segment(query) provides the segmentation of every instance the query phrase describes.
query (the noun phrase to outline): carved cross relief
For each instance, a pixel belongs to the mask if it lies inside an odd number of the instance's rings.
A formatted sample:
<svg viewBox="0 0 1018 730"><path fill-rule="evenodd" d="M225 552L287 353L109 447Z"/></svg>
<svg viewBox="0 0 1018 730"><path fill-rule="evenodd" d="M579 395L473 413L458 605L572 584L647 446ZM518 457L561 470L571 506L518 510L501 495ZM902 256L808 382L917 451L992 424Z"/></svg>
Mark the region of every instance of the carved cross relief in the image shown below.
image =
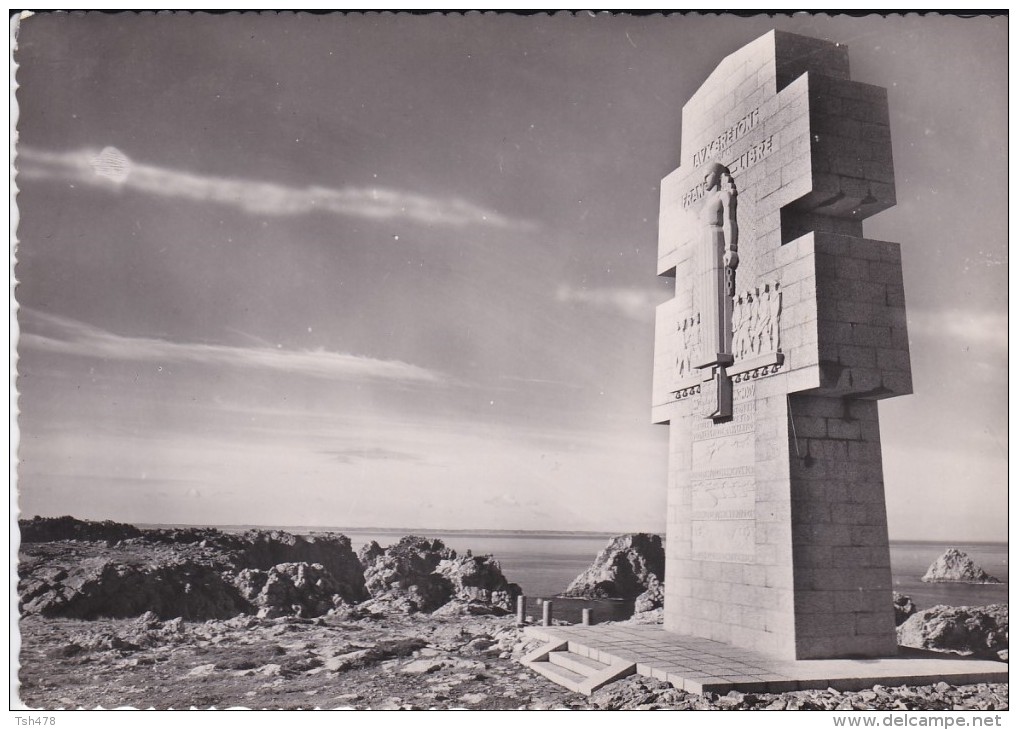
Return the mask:
<svg viewBox="0 0 1018 730"><path fill-rule="evenodd" d="M698 417L721 423L732 417L732 384L772 375L786 368L802 369L804 338L790 334L803 316L799 311L785 313L787 342L782 343L782 311L814 296L779 261L778 250L804 234L818 229L840 235L861 236L861 220L894 204L886 117L886 99L874 88L848 80L847 51L836 45L774 32L725 59L684 107L681 166L662 180L658 274L675 277L676 298L659 309L654 395L655 421L667 422L673 403L687 400Z"/></svg>
<svg viewBox="0 0 1018 730"><path fill-rule="evenodd" d="M679 382L696 381L673 392L677 398L696 395L695 411L703 417L721 422L732 418L732 383L777 371L782 361L779 328L781 295L777 281L738 292L736 283L739 262L738 191L729 168L719 163L706 164L702 196L697 203L700 240L695 241L694 316L683 318L677 325L682 339L680 353L676 363ZM752 362L752 368L734 367L737 359L741 365Z"/></svg>

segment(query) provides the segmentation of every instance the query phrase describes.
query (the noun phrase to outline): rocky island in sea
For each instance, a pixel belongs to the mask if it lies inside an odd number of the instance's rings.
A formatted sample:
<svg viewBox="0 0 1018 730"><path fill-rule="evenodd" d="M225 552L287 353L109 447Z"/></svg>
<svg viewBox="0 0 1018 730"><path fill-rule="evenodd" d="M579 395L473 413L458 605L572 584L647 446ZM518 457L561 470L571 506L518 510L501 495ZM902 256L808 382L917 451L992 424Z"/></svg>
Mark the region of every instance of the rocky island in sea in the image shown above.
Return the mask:
<svg viewBox="0 0 1018 730"><path fill-rule="evenodd" d="M543 709L547 708L804 709L1007 709L1007 684L897 688L877 686L860 692L808 691L779 694L693 695L658 680L633 675L585 697L568 691L521 666L517 661L539 643L527 638L511 611L520 589L506 578L494 557L454 552L438 540L409 535L386 547L371 542L355 554L347 537L336 534L295 535L282 531L251 530L236 534L209 528L140 529L123 523L85 521L67 517L22 520L19 558L20 636L19 700L31 708L108 707L407 708ZM652 536L618 535L569 589L581 596L586 585L602 596L643 596L662 587L663 554ZM924 648L983 655L1007 650L1007 606L913 613L898 631L909 642L917 626ZM660 620L651 595L633 621Z"/></svg>
<svg viewBox="0 0 1018 730"><path fill-rule="evenodd" d="M949 548L935 561L931 565L921 580L930 583L952 582L958 583L996 584L1002 582L988 573L974 562L967 554L955 548Z"/></svg>
<svg viewBox="0 0 1018 730"><path fill-rule="evenodd" d="M607 598L635 599L634 610L637 615L660 609L663 605L664 549L661 537L655 534L637 533L619 535L610 539L608 543L598 554L592 564L572 581L563 594L567 597L600 599ZM660 621L660 613L654 617Z"/></svg>

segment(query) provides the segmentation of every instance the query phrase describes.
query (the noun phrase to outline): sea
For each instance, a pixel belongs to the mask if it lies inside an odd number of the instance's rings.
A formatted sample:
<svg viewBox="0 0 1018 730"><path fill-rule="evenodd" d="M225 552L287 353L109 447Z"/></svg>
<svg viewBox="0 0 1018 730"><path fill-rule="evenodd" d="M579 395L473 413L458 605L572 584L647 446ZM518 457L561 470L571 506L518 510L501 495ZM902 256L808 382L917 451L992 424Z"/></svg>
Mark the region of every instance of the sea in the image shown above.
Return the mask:
<svg viewBox="0 0 1018 730"><path fill-rule="evenodd" d="M591 608L596 620L616 620L628 617L633 611L632 601L569 599L560 597L572 580L587 568L612 537L612 533L479 531L391 530L327 527L278 527L291 533L336 532L349 536L355 551L372 540L385 547L398 541L403 535L412 534L439 540L461 554L469 550L475 555L491 554L499 562L507 579L519 585L528 599L528 614L538 617L541 612L540 600L553 599L553 616L570 621L579 621L582 608ZM910 597L918 609L939 605L985 605L993 603L1008 603L1009 570L1007 544L992 542L891 541L890 548L893 589ZM927 584L920 580L932 562L951 546L969 555L975 563L1000 580L1002 584ZM225 530L247 529L234 526L221 526Z"/></svg>

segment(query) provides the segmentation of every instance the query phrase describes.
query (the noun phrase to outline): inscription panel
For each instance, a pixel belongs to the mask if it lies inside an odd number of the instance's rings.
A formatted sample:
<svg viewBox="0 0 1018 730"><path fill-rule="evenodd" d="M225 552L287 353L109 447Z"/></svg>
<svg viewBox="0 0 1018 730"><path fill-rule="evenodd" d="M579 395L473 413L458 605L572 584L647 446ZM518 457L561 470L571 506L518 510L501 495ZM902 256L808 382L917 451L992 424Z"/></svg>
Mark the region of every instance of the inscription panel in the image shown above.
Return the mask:
<svg viewBox="0 0 1018 730"><path fill-rule="evenodd" d="M692 527L692 558L698 560L738 563L752 563L755 555L755 522L751 520L731 520L727 521L695 521Z"/></svg>
<svg viewBox="0 0 1018 730"><path fill-rule="evenodd" d="M755 519L754 485L752 477L735 477L697 481L692 483L692 518L696 520Z"/></svg>
<svg viewBox="0 0 1018 730"><path fill-rule="evenodd" d="M694 430L692 446L691 519L692 559L721 562L752 563L755 555L755 383L735 387L733 418L725 423L699 422Z"/></svg>
<svg viewBox="0 0 1018 730"><path fill-rule="evenodd" d="M755 452L755 435L751 432L718 436L693 442L693 479L716 478L705 475L718 471L741 467L753 467Z"/></svg>

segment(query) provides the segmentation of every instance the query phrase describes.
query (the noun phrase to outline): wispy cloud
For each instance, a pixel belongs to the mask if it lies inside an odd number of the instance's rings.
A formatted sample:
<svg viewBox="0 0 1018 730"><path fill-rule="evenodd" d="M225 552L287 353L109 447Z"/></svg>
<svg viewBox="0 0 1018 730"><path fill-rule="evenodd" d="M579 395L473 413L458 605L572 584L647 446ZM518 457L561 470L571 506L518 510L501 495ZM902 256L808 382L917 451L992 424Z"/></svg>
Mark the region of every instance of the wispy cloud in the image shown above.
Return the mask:
<svg viewBox="0 0 1018 730"><path fill-rule="evenodd" d="M340 463L349 464L366 461L420 462L425 459L421 455L379 447L372 447L368 448L353 448L322 451L321 453L332 457Z"/></svg>
<svg viewBox="0 0 1018 730"><path fill-rule="evenodd" d="M557 300L564 303L582 304L617 313L635 320L653 320L656 306L661 303L663 296L662 291L650 289L612 287L596 288L575 288L568 285L561 285L558 289L556 295Z"/></svg>
<svg viewBox="0 0 1018 730"><path fill-rule="evenodd" d="M958 344L970 348L979 348L985 353L1006 354L1008 346L1008 318L1006 312L952 309L940 311L924 310L910 310L908 314L909 335L935 337L944 342Z"/></svg>
<svg viewBox="0 0 1018 730"><path fill-rule="evenodd" d="M573 390L582 390L585 386L577 383L561 380L537 378L532 378L506 375L502 375L498 378L503 381L507 381L515 383L522 383L530 385L547 386L555 388L563 388Z"/></svg>
<svg viewBox="0 0 1018 730"><path fill-rule="evenodd" d="M449 382L443 374L400 361L380 359L322 350L292 350L264 347L242 347L212 344L177 342L154 338L122 336L78 321L23 308L19 316L22 328L19 346L60 354L92 357L110 360L150 362L156 364L188 362L220 367L241 368L281 371L298 375L359 381L370 380L394 381L412 384Z"/></svg>
<svg viewBox="0 0 1018 730"><path fill-rule="evenodd" d="M458 227L474 225L502 228L530 229L535 226L530 222L512 220L500 214L458 198L435 198L406 191L375 187L347 187L340 189L317 186L298 188L261 181L204 175L135 162L114 147L56 152L23 147L18 150L17 169L20 178L65 180L73 183L112 190L129 189L157 196L228 205L256 215L273 216L295 216L318 212L335 215L385 220L400 219L428 224Z"/></svg>

